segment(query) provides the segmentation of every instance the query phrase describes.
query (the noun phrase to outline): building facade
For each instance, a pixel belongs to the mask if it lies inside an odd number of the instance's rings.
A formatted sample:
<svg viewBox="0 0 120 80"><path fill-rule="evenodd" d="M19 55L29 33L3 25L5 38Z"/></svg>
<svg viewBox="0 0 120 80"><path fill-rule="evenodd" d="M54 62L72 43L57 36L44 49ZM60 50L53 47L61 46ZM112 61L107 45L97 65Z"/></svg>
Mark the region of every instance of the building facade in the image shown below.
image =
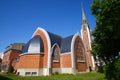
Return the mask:
<svg viewBox="0 0 120 80"><path fill-rule="evenodd" d="M74 34L64 38L60 36L47 31L45 29L41 28L37 28L32 37L28 42L23 48L22 50L22 54L18 55L20 56L15 66L15 70L16 74L18 74L22 76L36 76L45 75L49 75L53 73L64 73L75 74L81 72L87 72L95 67L94 64L94 60L92 55L90 51L91 49L91 39L90 28L87 22L84 12L84 10L82 10L82 20L81 37L79 33Z"/></svg>
<svg viewBox="0 0 120 80"><path fill-rule="evenodd" d="M14 67L19 56L21 54L22 48L24 45L24 43L14 43L12 44L11 44L7 47L6 48L5 52L3 53L4 55L2 60L1 69L2 72L8 72L11 67L14 68Z"/></svg>

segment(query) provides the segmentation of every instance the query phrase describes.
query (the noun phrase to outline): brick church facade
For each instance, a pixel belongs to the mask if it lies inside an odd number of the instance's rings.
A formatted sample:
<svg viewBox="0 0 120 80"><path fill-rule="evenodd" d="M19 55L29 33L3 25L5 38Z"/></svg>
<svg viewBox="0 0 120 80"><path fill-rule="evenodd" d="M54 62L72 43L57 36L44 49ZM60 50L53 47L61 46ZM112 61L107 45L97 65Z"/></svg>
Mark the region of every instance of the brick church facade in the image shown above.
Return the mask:
<svg viewBox="0 0 120 80"><path fill-rule="evenodd" d="M49 75L53 73L61 73L75 74L81 72L88 72L90 67L93 69L94 69L94 60L92 55L90 51L91 49L91 36L90 29L85 16L84 11L83 9L82 12L82 20L81 37L79 33L74 34L64 38L60 36L47 31L45 29L41 28L37 28L32 37L24 47L23 47L22 52L19 56L19 59L16 64L14 68L15 72L20 75L23 76L36 76L45 75Z"/></svg>

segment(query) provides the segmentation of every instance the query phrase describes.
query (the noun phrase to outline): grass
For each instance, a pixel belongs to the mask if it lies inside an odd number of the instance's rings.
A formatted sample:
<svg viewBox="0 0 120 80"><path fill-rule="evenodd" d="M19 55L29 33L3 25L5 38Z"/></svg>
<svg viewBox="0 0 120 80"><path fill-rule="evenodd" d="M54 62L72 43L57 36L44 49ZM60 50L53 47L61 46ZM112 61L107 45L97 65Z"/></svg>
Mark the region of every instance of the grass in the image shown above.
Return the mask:
<svg viewBox="0 0 120 80"><path fill-rule="evenodd" d="M28 76L24 77L20 76L17 76L13 74L0 74L0 80L107 80L103 77L105 77L104 74L99 73L95 72L90 72L88 73L81 73L76 75L68 74L62 74L47 76Z"/></svg>

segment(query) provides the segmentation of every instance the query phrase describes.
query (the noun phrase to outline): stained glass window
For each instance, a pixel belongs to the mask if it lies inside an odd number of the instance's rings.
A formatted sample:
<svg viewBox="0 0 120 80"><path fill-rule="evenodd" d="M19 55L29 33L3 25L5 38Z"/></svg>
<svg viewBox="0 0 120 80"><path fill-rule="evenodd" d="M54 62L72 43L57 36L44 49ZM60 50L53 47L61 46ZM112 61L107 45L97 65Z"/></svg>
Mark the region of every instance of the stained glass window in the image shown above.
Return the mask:
<svg viewBox="0 0 120 80"><path fill-rule="evenodd" d="M53 60L56 61L58 61L58 55L59 51L58 53L58 48L55 48L54 51L53 56L54 56Z"/></svg>
<svg viewBox="0 0 120 80"><path fill-rule="evenodd" d="M79 62L84 61L84 55L83 57L84 51L84 50L80 43L80 41L77 46L76 55L77 53L76 58L77 56L77 61Z"/></svg>

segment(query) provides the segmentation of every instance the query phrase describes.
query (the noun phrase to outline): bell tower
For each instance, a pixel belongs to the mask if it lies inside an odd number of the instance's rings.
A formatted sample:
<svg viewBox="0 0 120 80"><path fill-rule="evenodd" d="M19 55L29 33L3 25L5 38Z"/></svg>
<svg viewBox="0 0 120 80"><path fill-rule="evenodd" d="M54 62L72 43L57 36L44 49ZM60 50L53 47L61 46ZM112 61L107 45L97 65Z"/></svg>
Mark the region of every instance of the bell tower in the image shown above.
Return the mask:
<svg viewBox="0 0 120 80"><path fill-rule="evenodd" d="M87 60L89 68L94 69L95 65L94 63L94 59L92 53L90 52L91 48L91 42L92 38L91 35L90 28L85 15L83 6L81 4L82 8L82 20L81 31L81 35L83 42L84 43L87 55Z"/></svg>

